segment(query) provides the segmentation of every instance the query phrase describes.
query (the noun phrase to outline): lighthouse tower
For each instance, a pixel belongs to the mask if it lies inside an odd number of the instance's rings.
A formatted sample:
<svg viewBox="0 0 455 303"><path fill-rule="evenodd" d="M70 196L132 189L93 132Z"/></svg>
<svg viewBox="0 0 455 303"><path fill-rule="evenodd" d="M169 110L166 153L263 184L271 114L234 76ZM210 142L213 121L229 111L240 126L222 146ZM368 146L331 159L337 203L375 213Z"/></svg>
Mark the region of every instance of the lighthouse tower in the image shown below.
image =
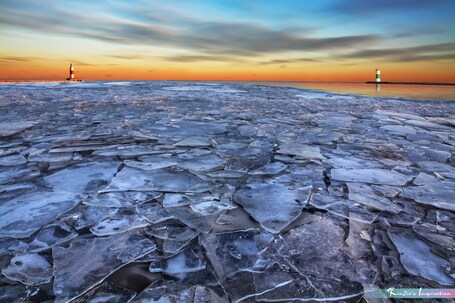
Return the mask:
<svg viewBox="0 0 455 303"><path fill-rule="evenodd" d="M71 62L70 64L69 70L70 74L70 80L74 80L74 68Z"/></svg>
<svg viewBox="0 0 455 303"><path fill-rule="evenodd" d="M381 78L381 73L379 69L376 69L376 82L380 83L381 81L380 76Z"/></svg>
<svg viewBox="0 0 455 303"><path fill-rule="evenodd" d="M65 80L70 81L81 81L76 78L75 79L74 71L74 67L71 62L69 68L69 77Z"/></svg>

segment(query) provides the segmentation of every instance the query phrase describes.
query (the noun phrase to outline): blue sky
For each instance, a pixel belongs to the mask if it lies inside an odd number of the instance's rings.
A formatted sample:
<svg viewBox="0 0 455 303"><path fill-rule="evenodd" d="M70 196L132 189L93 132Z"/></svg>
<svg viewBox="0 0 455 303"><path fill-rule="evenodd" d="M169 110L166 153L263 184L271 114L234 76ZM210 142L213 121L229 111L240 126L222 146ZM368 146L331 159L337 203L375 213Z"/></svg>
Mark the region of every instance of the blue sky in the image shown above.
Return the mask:
<svg viewBox="0 0 455 303"><path fill-rule="evenodd" d="M0 5L0 66L5 68L0 77L4 78L21 70L33 72L44 59L56 65L65 60L73 60L94 73L97 67L99 72L96 77L116 66L123 73L135 73L144 77L144 73L152 68L169 71L165 75L181 70L189 75L212 74L222 68L229 75L247 75L251 70L267 79L277 74L279 79L289 78L308 80L309 74L299 75L299 70L308 69L314 71L313 77L330 78L348 67L354 75L372 68L371 61L399 74L405 71L433 70L430 74L437 78L455 79L453 72L455 53L455 0L426 0L338 1L330 0L308 1L283 0L243 1L238 0L212 1L194 0L140 1L41 1L1 0Z"/></svg>

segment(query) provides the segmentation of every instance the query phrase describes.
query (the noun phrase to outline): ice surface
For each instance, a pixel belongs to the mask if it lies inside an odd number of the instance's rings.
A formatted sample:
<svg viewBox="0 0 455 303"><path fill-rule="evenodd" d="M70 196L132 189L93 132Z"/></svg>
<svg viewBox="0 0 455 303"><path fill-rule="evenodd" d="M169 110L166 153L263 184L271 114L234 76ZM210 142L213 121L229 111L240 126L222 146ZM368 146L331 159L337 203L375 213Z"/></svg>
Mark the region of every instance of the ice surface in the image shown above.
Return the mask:
<svg viewBox="0 0 455 303"><path fill-rule="evenodd" d="M259 222L264 229L273 233L278 233L296 218L299 216L308 199L309 189L295 189L279 184L251 184L236 192L234 197L235 201L242 205L245 209L255 220Z"/></svg>
<svg viewBox="0 0 455 303"><path fill-rule="evenodd" d="M102 163L94 163L80 164L69 167L51 175L44 177L45 182L52 188L57 191L63 191L77 193L95 192L107 184L107 183L115 174L119 165L118 163L100 162Z"/></svg>
<svg viewBox="0 0 455 303"><path fill-rule="evenodd" d="M176 147L193 147L200 148L209 147L211 146L211 142L206 138L202 137L190 137L176 143L175 144Z"/></svg>
<svg viewBox="0 0 455 303"><path fill-rule="evenodd" d="M392 171L384 169L348 169L339 168L331 170L331 177L336 180L352 182L360 182L376 184L381 185L385 185L404 186L408 182L412 180L412 177L408 176Z"/></svg>
<svg viewBox="0 0 455 303"><path fill-rule="evenodd" d="M10 156L0 157L0 166L12 166L19 165L27 163L27 161L24 156L20 155L12 155Z"/></svg>
<svg viewBox="0 0 455 303"><path fill-rule="evenodd" d="M19 122L1 122L0 125L0 137L10 136L21 132L27 129L31 128L39 122L33 121L21 121Z"/></svg>
<svg viewBox="0 0 455 303"><path fill-rule="evenodd" d="M102 190L102 192L129 191L152 191L175 192L175 193L184 192L188 193L195 192L203 192L209 190L214 186L207 182L206 182L194 175L183 171L161 170L145 171L133 168L125 167L116 176L107 187Z"/></svg>
<svg viewBox="0 0 455 303"><path fill-rule="evenodd" d="M118 212L118 208L109 208L102 206L101 207L95 206L85 206L81 211L81 215L76 222L74 227L77 231L86 227L91 226L109 217L113 216Z"/></svg>
<svg viewBox="0 0 455 303"><path fill-rule="evenodd" d="M53 247L54 269L55 273L54 288L54 292L56 296L56 302L66 302L83 294L100 283L110 274L125 264L133 261L156 249L155 243L136 232L126 232L128 233L119 234L101 238L92 238L88 237L78 238L74 240L67 246L59 246Z"/></svg>
<svg viewBox="0 0 455 303"><path fill-rule="evenodd" d="M108 282L104 282L94 289L88 292L79 298L71 301L73 303L116 303L129 302L136 296L136 292L129 290Z"/></svg>
<svg viewBox="0 0 455 303"><path fill-rule="evenodd" d="M321 154L319 147L306 145L295 143L285 143L281 145L277 153L282 154L295 156L299 158L299 159L318 160L322 160L326 158Z"/></svg>
<svg viewBox="0 0 455 303"><path fill-rule="evenodd" d="M129 230L148 226L149 224L144 218L138 217L136 213L132 210L122 210L112 217L103 220L91 227L90 230L94 235L99 236L113 235L114 234L122 233Z"/></svg>
<svg viewBox="0 0 455 303"><path fill-rule="evenodd" d="M395 204L394 204L388 199L380 195L376 194L372 188L365 184L359 183L347 183L348 188L349 192L349 199L356 202L374 209L387 211L395 213L400 213L400 208Z"/></svg>
<svg viewBox="0 0 455 303"><path fill-rule="evenodd" d="M209 155L203 155L203 156L186 159L176 164L176 168L177 167L188 170L192 172L209 172L220 169L224 168L226 162L221 158Z"/></svg>
<svg viewBox="0 0 455 303"><path fill-rule="evenodd" d="M177 252L199 235L199 232L186 226L179 226L176 224L167 224L163 223L162 225L155 225L151 228L146 229L147 234L153 235L155 237L163 240L163 250L165 253L169 253L173 254Z"/></svg>
<svg viewBox="0 0 455 303"><path fill-rule="evenodd" d="M154 263L153 261L148 269L152 272L162 272L169 275L174 276L182 280L186 277L186 274L205 269L206 265L205 261L200 258L191 248L187 248L181 252L171 257L164 260L157 259Z"/></svg>
<svg viewBox="0 0 455 303"><path fill-rule="evenodd" d="M26 238L30 236L44 225L51 222L78 204L82 198L81 196L76 194L63 192L43 192L39 191L33 193L24 195L0 205L0 237L7 237Z"/></svg>
<svg viewBox="0 0 455 303"><path fill-rule="evenodd" d="M36 166L32 165L24 167L20 166L16 166L5 168L0 167L0 184L12 183L13 182L18 182L32 179L40 175L40 172Z"/></svg>
<svg viewBox="0 0 455 303"><path fill-rule="evenodd" d="M439 181L438 181L420 185L418 186L412 186L406 187L400 195L400 196L412 199L419 203L435 206L435 207L448 210L455 211L455 182L445 181Z"/></svg>
<svg viewBox="0 0 455 303"><path fill-rule="evenodd" d="M117 193L113 192L115 193L107 193L99 194L93 197L89 197L83 201L84 204L99 207L130 207L131 203L127 201L125 197L121 193Z"/></svg>
<svg viewBox="0 0 455 303"><path fill-rule="evenodd" d="M50 282L53 275L52 267L50 263L44 258L37 254L27 254L23 255L16 256L11 259L10 263L7 268L2 269L2 274L11 280L18 281L26 285L36 286L45 283Z"/></svg>
<svg viewBox="0 0 455 303"><path fill-rule="evenodd" d="M250 175L274 175L279 173L283 171L287 168L287 165L280 162L274 162L267 165L260 167L249 172Z"/></svg>
<svg viewBox="0 0 455 303"><path fill-rule="evenodd" d="M209 260L218 279L223 280L228 276L233 273L240 270L247 270L253 267L257 260L259 251L263 248L260 241L261 235L258 230L250 229L251 230L229 232L216 234L208 234L201 237L201 243L205 249L207 257Z"/></svg>
<svg viewBox="0 0 455 303"><path fill-rule="evenodd" d="M38 252L49 249L54 246L61 244L70 240L78 236L78 233L74 231L71 227L66 224L62 222L57 222L47 225L43 227L35 238L29 245L28 249L32 252Z"/></svg>
<svg viewBox="0 0 455 303"><path fill-rule="evenodd" d="M5 277L0 281L0 301L11 302L138 302L271 302L333 301L348 302L373 301L373 295L363 293L372 289L397 288L448 288L453 280L455 216L453 206L455 171L454 103L388 99L314 92L281 86L267 86L256 83L130 82L88 82L81 83L13 84L2 85L0 96L2 122L18 121L3 137L6 128L0 127L0 251L3 269L14 266L10 259L39 254L51 267L51 281L44 267L38 267L40 283L28 271L29 286ZM41 262L28 260L33 267ZM150 273L150 267L161 272Z"/></svg>
<svg viewBox="0 0 455 303"><path fill-rule="evenodd" d="M431 252L430 246L416 237L411 231L398 228L388 229L388 234L394 244L397 248L400 254L400 260L406 270L411 274L421 276L429 280L436 281L442 285L451 286L455 285L455 279L446 273L446 269L452 267L447 261Z"/></svg>
<svg viewBox="0 0 455 303"><path fill-rule="evenodd" d="M224 211L225 210L230 210L235 208L237 207L230 204L226 204L221 202L213 201L205 201L207 202L203 202L195 204L191 204L190 206L193 211L201 215L206 216L211 215L218 214Z"/></svg>

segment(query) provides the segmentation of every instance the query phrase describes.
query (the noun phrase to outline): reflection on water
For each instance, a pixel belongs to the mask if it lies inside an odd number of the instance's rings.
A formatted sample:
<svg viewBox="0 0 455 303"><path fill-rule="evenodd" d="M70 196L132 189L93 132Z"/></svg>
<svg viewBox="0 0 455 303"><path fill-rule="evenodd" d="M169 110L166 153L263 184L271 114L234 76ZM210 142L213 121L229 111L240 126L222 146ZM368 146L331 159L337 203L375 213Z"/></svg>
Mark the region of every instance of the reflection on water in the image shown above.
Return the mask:
<svg viewBox="0 0 455 303"><path fill-rule="evenodd" d="M296 82L267 82L268 85L290 86L298 88L315 90L319 90L336 93L345 94L352 94L382 97L393 97L408 98L424 100L448 100L455 101L455 86L441 86L419 85L402 85L380 84L348 83L318 83Z"/></svg>

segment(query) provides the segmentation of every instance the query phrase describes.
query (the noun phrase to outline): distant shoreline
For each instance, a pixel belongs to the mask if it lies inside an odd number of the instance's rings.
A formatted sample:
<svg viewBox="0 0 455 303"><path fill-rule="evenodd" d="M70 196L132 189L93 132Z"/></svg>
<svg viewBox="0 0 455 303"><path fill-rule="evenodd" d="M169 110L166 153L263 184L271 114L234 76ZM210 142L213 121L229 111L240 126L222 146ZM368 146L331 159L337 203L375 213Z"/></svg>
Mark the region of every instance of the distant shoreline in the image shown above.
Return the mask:
<svg viewBox="0 0 455 303"><path fill-rule="evenodd" d="M455 83L436 82L392 82L384 81L380 82L372 81L367 81L366 84L384 84L411 85L430 85L449 86L455 86Z"/></svg>
<svg viewBox="0 0 455 303"><path fill-rule="evenodd" d="M72 81L66 80L0 80L0 83L26 83L43 82L49 82L53 83L64 82L81 82L84 80L76 80Z"/></svg>

